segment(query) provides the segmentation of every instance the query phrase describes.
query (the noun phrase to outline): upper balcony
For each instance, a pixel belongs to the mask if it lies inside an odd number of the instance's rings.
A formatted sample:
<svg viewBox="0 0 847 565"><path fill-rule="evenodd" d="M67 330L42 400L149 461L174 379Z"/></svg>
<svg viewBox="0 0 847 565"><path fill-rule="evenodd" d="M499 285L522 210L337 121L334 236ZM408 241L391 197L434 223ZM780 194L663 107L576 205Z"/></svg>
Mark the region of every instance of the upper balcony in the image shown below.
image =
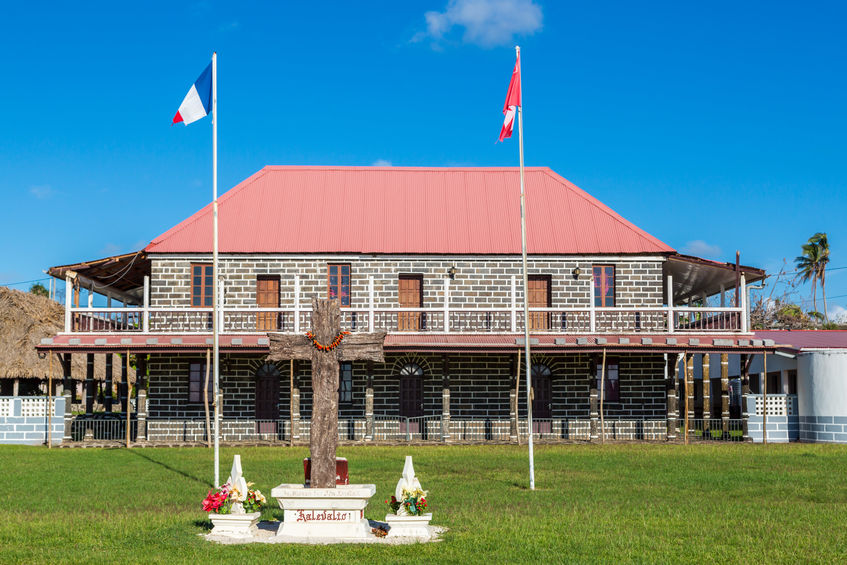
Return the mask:
<svg viewBox="0 0 847 565"><path fill-rule="evenodd" d="M534 334L628 334L632 333L747 334L750 329L746 276L751 273L752 282L761 279L764 272L748 269L736 271L722 264L679 256L668 258L663 267L663 305L599 307L586 298L586 304L529 308L529 330ZM51 269L51 274L66 278L64 334L164 333L210 335L213 330L213 309L209 307L174 306L162 307L151 305L149 271L138 270L140 262L127 255L107 263L94 262ZM389 305L375 292L373 277L367 277L367 293L361 293L362 299L342 309L342 329L353 332L383 331L404 334L523 334L526 321L522 301L521 278L514 275L500 294L499 301L486 306L484 299L469 305L451 297L451 280L446 277L434 283L441 287L422 308ZM275 308L259 307L228 299L227 280L220 278L219 333L224 334L300 333L310 330L311 294L301 292L301 275L291 278L293 305ZM93 289L130 305L116 308L95 306L90 292L87 306L78 305L79 287ZM134 280L124 288L104 282L117 278L118 273L123 281ZM726 297L732 288L737 288L735 305L726 305Z"/></svg>

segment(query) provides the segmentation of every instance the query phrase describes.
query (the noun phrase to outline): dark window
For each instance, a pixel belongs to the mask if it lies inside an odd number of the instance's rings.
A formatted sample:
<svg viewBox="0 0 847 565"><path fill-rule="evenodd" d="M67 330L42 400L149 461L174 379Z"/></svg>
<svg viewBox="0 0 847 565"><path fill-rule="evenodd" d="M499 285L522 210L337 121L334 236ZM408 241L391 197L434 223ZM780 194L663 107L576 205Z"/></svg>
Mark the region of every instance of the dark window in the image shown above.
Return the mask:
<svg viewBox="0 0 847 565"><path fill-rule="evenodd" d="M202 391L205 383L206 375L206 363L190 363L189 370L189 403L203 403ZM213 385L212 383L213 377L210 373L208 387L206 391L209 402L213 402Z"/></svg>
<svg viewBox="0 0 847 565"><path fill-rule="evenodd" d="M607 360L606 367L606 371L604 379L605 385L604 402L620 402L619 373L619 366L617 362ZM597 372L596 382L596 386L599 392L601 384L601 379L602 363L598 363L596 368Z"/></svg>
<svg viewBox="0 0 847 565"><path fill-rule="evenodd" d="M788 394L797 395L797 370L788 370Z"/></svg>
<svg viewBox="0 0 847 565"><path fill-rule="evenodd" d="M213 270L212 265L206 264L191 264L191 307L213 307Z"/></svg>
<svg viewBox="0 0 847 565"><path fill-rule="evenodd" d="M352 367L352 362L340 362L339 381L339 404L348 404L352 403L352 378L353 374Z"/></svg>
<svg viewBox="0 0 847 565"><path fill-rule="evenodd" d="M783 393L781 381L781 374L780 370L775 372L769 372L767 375L767 394L781 394Z"/></svg>
<svg viewBox="0 0 847 565"><path fill-rule="evenodd" d="M328 281L328 298L333 299L338 298L341 307L350 307L351 273L351 269L350 265L344 264L329 264L327 273Z"/></svg>
<svg viewBox="0 0 847 565"><path fill-rule="evenodd" d="M751 394L760 394L760 374L753 374L749 376L749 386Z"/></svg>
<svg viewBox="0 0 847 565"><path fill-rule="evenodd" d="M593 268L594 294L594 305L597 307L615 307L615 267L612 265L595 265Z"/></svg>

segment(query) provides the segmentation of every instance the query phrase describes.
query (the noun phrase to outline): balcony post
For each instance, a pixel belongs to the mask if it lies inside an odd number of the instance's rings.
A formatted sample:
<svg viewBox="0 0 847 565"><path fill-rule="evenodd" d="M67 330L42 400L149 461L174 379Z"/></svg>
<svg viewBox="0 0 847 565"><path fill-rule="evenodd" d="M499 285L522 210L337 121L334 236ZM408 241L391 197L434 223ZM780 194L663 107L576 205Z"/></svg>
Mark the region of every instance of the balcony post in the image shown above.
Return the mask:
<svg viewBox="0 0 847 565"><path fill-rule="evenodd" d="M513 333L517 333L517 307L516 284L516 277L513 275L511 278L511 308L510 312L511 320L511 330Z"/></svg>
<svg viewBox="0 0 847 565"><path fill-rule="evenodd" d="M677 378L677 371L678 357L676 353L665 354L666 399L667 435L667 441L675 441L677 436L678 417Z"/></svg>
<svg viewBox="0 0 847 565"><path fill-rule="evenodd" d="M518 407L517 386L520 376L520 365L519 354L514 354L512 358L510 380L510 442L518 442Z"/></svg>
<svg viewBox="0 0 847 565"><path fill-rule="evenodd" d="M70 442L72 439L72 423L73 419L72 410L73 388L75 384L72 380L71 368L72 356L71 352L65 354L60 354L63 374L63 394L65 401L64 424L63 442Z"/></svg>
<svg viewBox="0 0 847 565"><path fill-rule="evenodd" d="M150 292L150 284L149 275L144 275L143 301L142 324L142 331L145 333L149 333L150 326L149 322Z"/></svg>
<svg viewBox="0 0 847 565"><path fill-rule="evenodd" d="M225 282L223 277L220 277L218 283L219 281L219 289L218 298L219 302L218 306L218 328L221 333L225 333L226 329L224 326L224 322L225 318L224 314L225 298L224 296L225 292Z"/></svg>
<svg viewBox="0 0 847 565"><path fill-rule="evenodd" d="M740 367L741 387L742 401L741 405L742 411L742 427L743 441L748 442L752 441L749 435L749 421L748 400L750 396L749 366L747 354L740 354Z"/></svg>
<svg viewBox="0 0 847 565"><path fill-rule="evenodd" d="M742 333L748 333L748 321L749 317L747 289L746 284L746 278L744 274L741 274L740 279L741 301L741 329Z"/></svg>
<svg viewBox="0 0 847 565"><path fill-rule="evenodd" d="M373 276L370 276L368 286L369 301L368 320L368 331L372 334L375 330L375 293L374 280Z"/></svg>
<svg viewBox="0 0 847 565"><path fill-rule="evenodd" d="M674 333L674 329L675 323L674 323L673 300L673 279L672 275L668 275L667 280L667 311L668 315L667 328L668 333Z"/></svg>
<svg viewBox="0 0 847 565"><path fill-rule="evenodd" d="M711 388L710 365L710 355L708 352L704 352L701 356L702 386L703 406L702 415L704 422L704 433L708 433L710 429L710 420L712 415L711 408Z"/></svg>
<svg viewBox="0 0 847 565"><path fill-rule="evenodd" d="M295 274L294 279L294 325L293 323L295 333L300 333L300 281L299 274ZM297 438L299 440L299 432ZM298 419L299 422L299 416Z"/></svg>
<svg viewBox="0 0 847 565"><path fill-rule="evenodd" d="M65 282L65 332L67 333L71 332L71 313L72 303L73 287L71 279L69 275L66 275Z"/></svg>
<svg viewBox="0 0 847 565"><path fill-rule="evenodd" d="M443 309L444 325L444 329L445 333L450 333L450 322L449 318L450 314L449 304L450 298L450 291L449 278L444 278L444 302Z"/></svg>

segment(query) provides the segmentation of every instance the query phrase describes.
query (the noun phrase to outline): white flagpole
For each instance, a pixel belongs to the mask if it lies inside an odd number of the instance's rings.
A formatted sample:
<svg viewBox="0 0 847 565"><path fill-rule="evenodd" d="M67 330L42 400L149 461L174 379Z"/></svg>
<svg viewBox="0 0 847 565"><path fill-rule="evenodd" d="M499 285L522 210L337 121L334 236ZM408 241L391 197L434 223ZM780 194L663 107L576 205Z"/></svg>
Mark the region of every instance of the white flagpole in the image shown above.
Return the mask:
<svg viewBox="0 0 847 565"><path fill-rule="evenodd" d="M517 106L519 137L520 172L521 198L521 224L523 281L524 315L525 359L528 431L530 489L535 491L534 462L532 414L531 358L530 353L530 346L528 296L527 251L527 244L525 210L525 199L524 160L522 125L522 79L520 65L520 47L516 45L516 53L519 66L518 70L521 82L521 105Z"/></svg>
<svg viewBox="0 0 847 565"><path fill-rule="evenodd" d="M217 184L218 180L217 171L217 127L218 123L217 100L217 74L216 51L212 57L212 105L213 145L213 292L213 347L214 381L213 389L214 399L214 487L220 486L219 430L220 426L219 348L219 334L218 295L219 291L218 270L218 204L217 197L218 193Z"/></svg>

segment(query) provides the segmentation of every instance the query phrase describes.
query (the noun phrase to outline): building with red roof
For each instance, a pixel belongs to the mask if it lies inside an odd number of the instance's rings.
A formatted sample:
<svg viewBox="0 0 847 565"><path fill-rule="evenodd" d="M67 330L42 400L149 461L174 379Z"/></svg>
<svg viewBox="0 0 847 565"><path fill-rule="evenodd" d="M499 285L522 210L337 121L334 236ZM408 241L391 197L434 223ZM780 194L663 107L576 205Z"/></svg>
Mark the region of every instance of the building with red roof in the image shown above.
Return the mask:
<svg viewBox="0 0 847 565"><path fill-rule="evenodd" d="M721 373L718 390L707 390L698 410L687 387L694 379L674 379L680 358L686 373L696 353L732 354L753 351L774 353L782 345L772 338L757 339L748 326L747 286L765 278L761 269L682 255L550 169L526 168L529 318L524 319L519 201L519 171L513 168L265 167L219 198L223 440L306 440L311 412L309 362L268 362L271 334L308 332L312 297L339 299L343 329L352 332L386 331L386 363L342 362L339 395L342 440L514 441L528 432L519 361L526 322L533 350L532 433L542 440L652 439L679 440L687 428L690 438L742 439L743 417L730 418L728 376ZM50 274L67 282L65 330L38 347L66 357L134 353L149 379L139 382L138 439L203 441L206 357L212 341L212 212L209 204L156 238L136 253L52 267ZM84 295L107 295L110 308L84 304ZM717 409L703 413L717 399Z"/></svg>

